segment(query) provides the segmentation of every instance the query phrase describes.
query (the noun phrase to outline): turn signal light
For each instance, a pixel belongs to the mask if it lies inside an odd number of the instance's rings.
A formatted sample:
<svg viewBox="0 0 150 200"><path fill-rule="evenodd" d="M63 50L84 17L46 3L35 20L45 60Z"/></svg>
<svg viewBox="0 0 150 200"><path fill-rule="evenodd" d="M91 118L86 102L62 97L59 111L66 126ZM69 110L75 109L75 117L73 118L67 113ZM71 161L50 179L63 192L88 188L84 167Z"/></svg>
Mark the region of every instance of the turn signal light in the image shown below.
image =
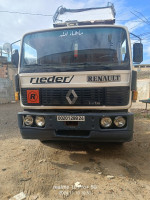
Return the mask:
<svg viewBox="0 0 150 200"><path fill-rule="evenodd" d="M15 92L15 101L19 101L19 92Z"/></svg>
<svg viewBox="0 0 150 200"><path fill-rule="evenodd" d="M138 91L134 90L132 93L132 100L135 101L137 100L138 95Z"/></svg>

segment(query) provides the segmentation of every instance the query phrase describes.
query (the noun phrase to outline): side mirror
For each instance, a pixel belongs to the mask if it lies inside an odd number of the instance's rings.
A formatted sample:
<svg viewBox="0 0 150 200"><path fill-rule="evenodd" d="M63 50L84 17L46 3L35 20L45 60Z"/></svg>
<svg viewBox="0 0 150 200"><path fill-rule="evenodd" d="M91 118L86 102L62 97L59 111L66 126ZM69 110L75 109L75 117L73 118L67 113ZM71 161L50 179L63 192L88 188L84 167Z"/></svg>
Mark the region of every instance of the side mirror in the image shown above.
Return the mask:
<svg viewBox="0 0 150 200"><path fill-rule="evenodd" d="M17 66L15 67L17 68L18 67L19 59L19 54L17 48L12 54L12 58L11 58L13 65Z"/></svg>
<svg viewBox="0 0 150 200"><path fill-rule="evenodd" d="M133 46L133 62L137 63L141 63L143 60L143 44L141 43L134 43Z"/></svg>

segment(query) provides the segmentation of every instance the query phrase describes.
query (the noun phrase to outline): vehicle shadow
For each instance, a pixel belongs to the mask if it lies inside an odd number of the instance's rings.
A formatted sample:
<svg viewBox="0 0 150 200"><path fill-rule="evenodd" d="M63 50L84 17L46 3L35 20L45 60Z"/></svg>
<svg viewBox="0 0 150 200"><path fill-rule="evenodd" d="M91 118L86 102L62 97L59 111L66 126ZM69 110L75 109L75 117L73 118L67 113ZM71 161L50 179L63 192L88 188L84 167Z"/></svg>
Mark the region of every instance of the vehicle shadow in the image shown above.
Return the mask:
<svg viewBox="0 0 150 200"><path fill-rule="evenodd" d="M150 158L150 156L145 155L144 159L141 150L142 147L139 148L139 143L134 140L134 141L121 145L114 143L100 143L66 142L49 142L45 143L45 145L58 150L63 151L67 151L65 158L61 156L62 154L60 153L60 157L58 156L58 161L52 161L52 164L60 168L78 171L81 171L85 173L101 174L104 176L111 174L111 175L119 177L126 177L134 179L142 179L150 180L150 165L148 157ZM66 158L70 160L69 162L65 163L65 162ZM143 159L145 163L143 164Z"/></svg>
<svg viewBox="0 0 150 200"><path fill-rule="evenodd" d="M45 145L55 149L59 150L59 154L56 161L52 163L60 168L61 168L89 173L97 174L99 173L105 175L103 176L110 174L119 177L121 176L131 178L135 180L139 179L146 180L150 181L150 133L149 118L144 115L141 111L136 110L135 117L135 125L134 136L133 141L125 143L122 145L115 143L103 143L71 142L69 141L65 142L60 141L55 142L53 141L45 143ZM66 159L68 161L65 163ZM65 151L65 154L62 152Z"/></svg>

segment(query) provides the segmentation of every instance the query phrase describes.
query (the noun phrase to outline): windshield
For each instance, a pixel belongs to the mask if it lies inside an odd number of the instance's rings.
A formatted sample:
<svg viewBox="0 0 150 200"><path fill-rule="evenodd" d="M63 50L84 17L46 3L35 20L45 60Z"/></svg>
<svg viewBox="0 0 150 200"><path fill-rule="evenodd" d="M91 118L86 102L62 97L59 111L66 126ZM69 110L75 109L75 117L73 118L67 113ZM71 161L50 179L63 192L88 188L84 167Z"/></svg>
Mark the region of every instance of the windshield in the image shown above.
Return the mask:
<svg viewBox="0 0 150 200"><path fill-rule="evenodd" d="M116 27L93 27L91 28L78 28L46 31L33 33L26 35L23 40L22 52L21 63L21 71L24 72L30 71L29 72L35 71L37 72L54 71L88 71L110 69L129 69L129 54L127 38L126 32L124 29Z"/></svg>

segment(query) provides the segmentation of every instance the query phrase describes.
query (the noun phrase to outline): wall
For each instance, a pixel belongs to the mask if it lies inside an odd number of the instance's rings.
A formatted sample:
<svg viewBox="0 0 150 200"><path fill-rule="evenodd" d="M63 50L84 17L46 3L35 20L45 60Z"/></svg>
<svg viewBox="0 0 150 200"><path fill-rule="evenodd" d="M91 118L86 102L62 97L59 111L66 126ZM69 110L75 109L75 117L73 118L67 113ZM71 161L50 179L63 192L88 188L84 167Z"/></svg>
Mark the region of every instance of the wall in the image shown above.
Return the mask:
<svg viewBox="0 0 150 200"><path fill-rule="evenodd" d="M135 66L137 67L133 69L137 71L137 78L138 76L137 84L138 96L138 100L141 100L150 98L150 64L146 64L148 65L143 65Z"/></svg>
<svg viewBox="0 0 150 200"><path fill-rule="evenodd" d="M139 100L141 100L150 98L150 79L142 79L144 80L138 80L137 83L138 99Z"/></svg>
<svg viewBox="0 0 150 200"><path fill-rule="evenodd" d="M1 64L0 67L0 78L7 78L8 76L8 70L7 72L8 67L7 64Z"/></svg>
<svg viewBox="0 0 150 200"><path fill-rule="evenodd" d="M4 78L0 78L0 104L4 103L8 103L14 100L14 96L12 84L12 80L11 82L10 80L5 78L4 80Z"/></svg>
<svg viewBox="0 0 150 200"><path fill-rule="evenodd" d="M0 104L4 103L8 103L15 100L14 94L15 92L15 79L14 79L16 72L17 74L17 69L15 68L14 67L12 64L7 62L7 58L3 57L0 56Z"/></svg>

